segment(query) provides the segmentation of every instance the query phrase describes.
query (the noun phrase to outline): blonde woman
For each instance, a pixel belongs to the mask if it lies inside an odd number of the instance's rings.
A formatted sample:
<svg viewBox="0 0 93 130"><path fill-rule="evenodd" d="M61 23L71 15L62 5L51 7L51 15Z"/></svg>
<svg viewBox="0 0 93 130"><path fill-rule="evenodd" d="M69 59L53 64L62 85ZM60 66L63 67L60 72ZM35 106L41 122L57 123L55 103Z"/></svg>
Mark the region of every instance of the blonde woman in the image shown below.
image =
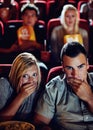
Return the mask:
<svg viewBox="0 0 93 130"><path fill-rule="evenodd" d="M62 64L60 62L60 53L61 49L66 42L77 41L75 42L80 42L85 48L88 53L88 32L86 30L79 28L79 23L78 10L73 5L69 4L66 5L65 4L61 13L60 19L61 25L58 26L53 29L51 36L51 43L52 59L53 59L52 62L54 61L53 65L58 65Z"/></svg>
<svg viewBox="0 0 93 130"><path fill-rule="evenodd" d="M10 119L18 120L22 120L27 121L30 119L31 122L31 115L32 109L36 100L36 95L38 91L37 91L39 87L41 80L41 75L39 66L37 61L35 57L32 54L25 52L18 55L13 62L9 75L9 79L4 78L0 78L0 119L1 121L6 120L12 120Z"/></svg>

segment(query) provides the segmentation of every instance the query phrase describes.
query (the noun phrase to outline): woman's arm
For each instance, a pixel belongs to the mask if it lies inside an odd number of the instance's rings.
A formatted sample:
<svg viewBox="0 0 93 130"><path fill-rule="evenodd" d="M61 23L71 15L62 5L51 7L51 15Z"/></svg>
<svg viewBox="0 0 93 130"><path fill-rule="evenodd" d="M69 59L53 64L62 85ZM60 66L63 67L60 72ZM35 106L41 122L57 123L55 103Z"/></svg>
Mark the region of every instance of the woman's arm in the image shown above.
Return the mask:
<svg viewBox="0 0 93 130"><path fill-rule="evenodd" d="M11 103L11 105L10 103L7 107L3 108L0 112L0 119L1 121L6 120L11 120L15 115L22 103L23 103L24 99L25 99L33 93L36 89L36 87L35 86L31 86L31 84L27 84L23 86L20 91L15 98Z"/></svg>

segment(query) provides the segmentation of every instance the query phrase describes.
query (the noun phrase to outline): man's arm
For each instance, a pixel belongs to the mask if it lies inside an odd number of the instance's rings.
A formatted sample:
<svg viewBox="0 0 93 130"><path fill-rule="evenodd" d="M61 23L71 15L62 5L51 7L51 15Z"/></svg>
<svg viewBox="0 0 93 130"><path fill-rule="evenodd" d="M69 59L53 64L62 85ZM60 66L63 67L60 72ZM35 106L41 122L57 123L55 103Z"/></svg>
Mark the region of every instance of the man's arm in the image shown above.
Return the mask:
<svg viewBox="0 0 93 130"><path fill-rule="evenodd" d="M34 120L35 124L47 124L48 125L50 123L51 119L47 118L46 117L41 115L37 113L35 113Z"/></svg>
<svg viewBox="0 0 93 130"><path fill-rule="evenodd" d="M19 46L16 41L13 45L12 43L12 46L9 48L0 48L0 53L9 53L21 51L20 50Z"/></svg>
<svg viewBox="0 0 93 130"><path fill-rule="evenodd" d="M35 113L34 120L34 125L36 126L36 130L40 130L38 129L43 130L51 130L50 126L49 128L49 124L51 120L51 119L45 117L37 113Z"/></svg>
<svg viewBox="0 0 93 130"><path fill-rule="evenodd" d="M30 49L33 50L35 49L42 50L43 47L42 44L40 44L35 41L26 40L22 40L22 44L20 45L19 46L22 51L29 49L30 51Z"/></svg>

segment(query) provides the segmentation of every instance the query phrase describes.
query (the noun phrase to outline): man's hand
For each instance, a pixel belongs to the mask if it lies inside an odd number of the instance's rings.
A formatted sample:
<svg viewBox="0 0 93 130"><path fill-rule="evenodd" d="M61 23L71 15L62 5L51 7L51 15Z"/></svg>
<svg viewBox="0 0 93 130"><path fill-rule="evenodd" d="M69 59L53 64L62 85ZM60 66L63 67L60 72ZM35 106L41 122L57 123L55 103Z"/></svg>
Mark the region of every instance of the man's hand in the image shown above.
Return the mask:
<svg viewBox="0 0 93 130"><path fill-rule="evenodd" d="M91 101L91 96L93 100L93 94L91 88L87 82L83 81L80 79L73 78L69 78L68 81L68 82L71 86L73 90L79 98L87 102L89 102L90 99Z"/></svg>

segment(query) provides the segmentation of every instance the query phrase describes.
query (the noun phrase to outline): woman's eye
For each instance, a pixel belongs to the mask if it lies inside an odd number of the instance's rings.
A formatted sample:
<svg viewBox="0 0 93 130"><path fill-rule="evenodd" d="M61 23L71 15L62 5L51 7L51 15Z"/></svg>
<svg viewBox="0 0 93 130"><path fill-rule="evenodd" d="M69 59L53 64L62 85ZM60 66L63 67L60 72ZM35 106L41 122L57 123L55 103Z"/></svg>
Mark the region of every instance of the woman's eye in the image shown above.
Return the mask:
<svg viewBox="0 0 93 130"><path fill-rule="evenodd" d="M29 78L29 75L28 74L24 74L23 77L24 78Z"/></svg>
<svg viewBox="0 0 93 130"><path fill-rule="evenodd" d="M37 73L35 73L34 72L33 77L36 77L37 75Z"/></svg>

